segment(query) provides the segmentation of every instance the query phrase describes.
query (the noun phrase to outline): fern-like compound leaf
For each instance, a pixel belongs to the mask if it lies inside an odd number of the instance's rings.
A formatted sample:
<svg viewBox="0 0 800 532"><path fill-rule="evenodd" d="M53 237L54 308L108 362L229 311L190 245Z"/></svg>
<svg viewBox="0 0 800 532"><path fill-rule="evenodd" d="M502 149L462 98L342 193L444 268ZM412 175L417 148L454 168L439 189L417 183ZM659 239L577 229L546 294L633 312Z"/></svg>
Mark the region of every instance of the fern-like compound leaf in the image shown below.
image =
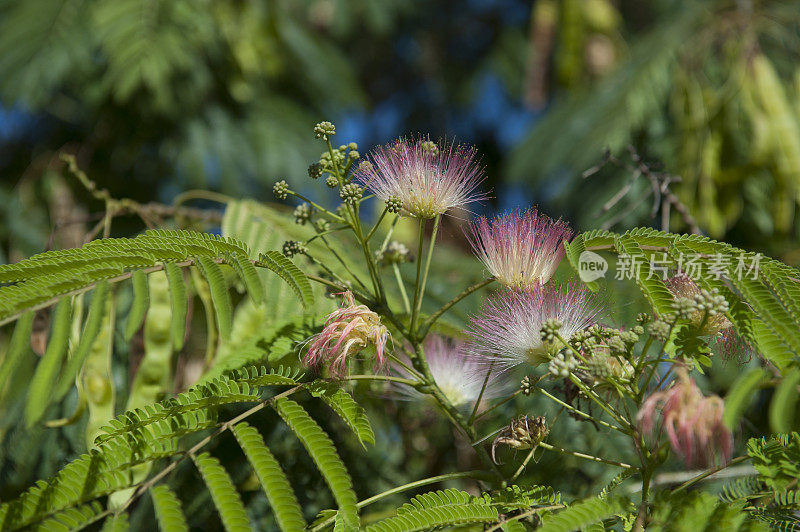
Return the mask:
<svg viewBox="0 0 800 532"><path fill-rule="evenodd" d="M725 405L724 409L723 420L727 427L734 430L738 424L739 420L750 402L754 394L758 389L760 385L766 377L764 370L760 368L753 368L740 376L736 379L731 387L729 392L725 398Z"/></svg>
<svg viewBox="0 0 800 532"><path fill-rule="evenodd" d="M441 527L496 522L499 518L498 510L483 498L476 498L467 493L453 489L430 492L415 497L398 509L395 516L387 518L367 527L367 532L411 532L435 529Z"/></svg>
<svg viewBox="0 0 800 532"><path fill-rule="evenodd" d="M253 468L269 501L281 530L288 532L302 531L307 526L303 514L290 484L278 462L266 446L262 437L257 430L245 422L241 422L233 427L232 431Z"/></svg>
<svg viewBox="0 0 800 532"><path fill-rule="evenodd" d="M189 528L186 519L182 510L180 502L174 492L166 485L154 486L149 490L154 506L156 516L161 532L188 532Z"/></svg>
<svg viewBox="0 0 800 532"><path fill-rule="evenodd" d="M52 389L65 356L68 345L71 323L72 304L70 298L64 298L58 304L54 312L53 322L45 354L37 367L31 382L28 393L25 413L26 423L30 426L39 421L44 414L46 408L53 399Z"/></svg>
<svg viewBox="0 0 800 532"><path fill-rule="evenodd" d="M316 397L321 399L336 412L355 434L365 449L367 443L374 445L375 437L365 410L357 403L350 394L335 383L323 381L316 381L309 386L309 391Z"/></svg>
<svg viewBox="0 0 800 532"><path fill-rule="evenodd" d="M613 516L623 511L625 507L620 500L613 498L602 499L598 498L593 498L573 504L562 510L544 519L540 531L545 532L570 532L581 529L587 526Z"/></svg>
<svg viewBox="0 0 800 532"><path fill-rule="evenodd" d="M143 270L138 270L133 272L131 279L133 290L133 300L126 322L124 336L125 340L129 341L141 326L145 318L149 305L149 291L147 275Z"/></svg>
<svg viewBox="0 0 800 532"><path fill-rule="evenodd" d="M789 432L794 424L795 418L797 414L796 410L796 406L798 399L798 385L800 385L800 368L794 368L786 373L776 389L774 396L770 405L769 414L770 425L773 431L777 433L784 433Z"/></svg>
<svg viewBox="0 0 800 532"><path fill-rule="evenodd" d="M274 401L273 406L278 413L300 440L311 456L324 478L334 496L345 524L348 530L357 530L359 526L359 520L356 495L353 490L352 481L333 444L329 437L297 402L284 398Z"/></svg>
<svg viewBox="0 0 800 532"><path fill-rule="evenodd" d="M33 323L35 316L35 312L27 312L16 324L8 346L7 351L0 365L0 390L2 390L4 384L15 371L23 357L30 351L30 339Z"/></svg>
<svg viewBox="0 0 800 532"><path fill-rule="evenodd" d="M203 453L193 458L193 459L211 495L213 501L221 517L223 525L228 532L249 532L251 528L247 513L239 495L230 477L218 460L207 453Z"/></svg>
<svg viewBox="0 0 800 532"><path fill-rule="evenodd" d="M214 260L206 257L200 257L198 260L200 268L208 283L215 312L218 328L223 339L229 338L233 319L233 307L230 298L222 269Z"/></svg>
<svg viewBox="0 0 800 532"><path fill-rule="evenodd" d="M254 304L258 305L262 303L264 299L264 287L252 262L245 257L238 255L234 255L231 264L243 282Z"/></svg>
<svg viewBox="0 0 800 532"><path fill-rule="evenodd" d="M173 263L165 263L165 270L169 284L169 290L172 314L171 319L171 333L174 351L180 351L184 343L187 312L188 308L188 302L183 272L178 266Z"/></svg>
<svg viewBox="0 0 800 532"><path fill-rule="evenodd" d="M102 507L98 502L94 501L92 503L81 505L63 510L57 513L33 527L30 529L45 532L66 532L80 530L97 520L97 515L103 511ZM115 532L115 528L108 529L104 526L101 532Z"/></svg>
<svg viewBox="0 0 800 532"><path fill-rule="evenodd" d="M285 280L295 292L302 302L305 308L309 308L313 303L313 292L309 281L305 275L294 263L279 252L275 251L269 251L260 254L256 264L260 266L268 268Z"/></svg>
<svg viewBox="0 0 800 532"><path fill-rule="evenodd" d="M130 529L128 514L124 512L117 515L112 515L106 518L103 523L103 526L100 532L128 532Z"/></svg>

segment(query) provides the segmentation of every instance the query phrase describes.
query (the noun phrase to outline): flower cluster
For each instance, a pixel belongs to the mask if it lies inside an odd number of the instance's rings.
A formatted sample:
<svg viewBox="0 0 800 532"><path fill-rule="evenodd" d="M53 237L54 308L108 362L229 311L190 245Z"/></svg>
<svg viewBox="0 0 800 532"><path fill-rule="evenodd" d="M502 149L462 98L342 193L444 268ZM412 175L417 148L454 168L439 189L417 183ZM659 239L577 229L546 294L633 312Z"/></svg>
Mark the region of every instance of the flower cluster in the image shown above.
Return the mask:
<svg viewBox="0 0 800 532"><path fill-rule="evenodd" d="M416 218L427 219L443 214L451 208L461 207L484 198L476 189L484 180L482 170L476 159L475 148L460 145L454 146L444 144L433 149L429 138L405 138L392 145L378 147L369 154L371 165L360 165L355 174L356 180L385 202L392 202L393 208L397 200L401 202L404 209Z"/></svg>
<svg viewBox="0 0 800 532"><path fill-rule="evenodd" d="M683 370L676 381L669 389L653 393L643 404L637 416L637 420L643 433L651 435L663 429L667 433L672 449L682 457L687 466L710 466L719 461L723 465L730 461L732 454L732 434L722 421L724 406L723 400L717 396L705 397L692 378L691 380Z"/></svg>
<svg viewBox="0 0 800 532"><path fill-rule="evenodd" d="M468 237L477 256L484 264L489 272L502 284L518 290L528 290L537 285L544 285L554 273L565 253L563 243L572 235L568 225L560 220L554 221L534 210L530 210L523 212L506 213L490 221L483 216L470 226Z"/></svg>
<svg viewBox="0 0 800 532"><path fill-rule="evenodd" d="M559 335L567 340L575 333L593 324L602 309L597 300L583 285L573 284L562 286L550 284L543 287L537 286L527 292L505 291L494 295L484 306L480 315L472 319L469 330L472 339L471 352L478 356L486 357L501 369L509 369L523 363L535 365L549 362L552 357L564 347L560 341L544 342L540 331L547 320L556 320L560 322Z"/></svg>
<svg viewBox="0 0 800 532"><path fill-rule="evenodd" d="M333 376L341 377L346 374L348 360L370 345L374 345L376 357L375 368L384 366L384 357L389 334L387 328L382 324L379 316L364 305L357 304L352 293L348 291L342 294L343 302L341 307L329 315L322 332L310 339L310 346L303 360L304 364L308 367L316 368L324 364L328 367Z"/></svg>

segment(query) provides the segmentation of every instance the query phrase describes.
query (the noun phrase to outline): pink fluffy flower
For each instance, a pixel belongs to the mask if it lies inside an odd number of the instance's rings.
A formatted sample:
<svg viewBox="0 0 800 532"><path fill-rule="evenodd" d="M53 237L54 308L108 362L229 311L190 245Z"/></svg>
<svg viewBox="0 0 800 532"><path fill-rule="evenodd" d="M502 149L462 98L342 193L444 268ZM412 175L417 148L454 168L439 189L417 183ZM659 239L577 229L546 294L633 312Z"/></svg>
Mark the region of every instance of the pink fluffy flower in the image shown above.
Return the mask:
<svg viewBox="0 0 800 532"><path fill-rule="evenodd" d="M480 315L471 320L469 331L471 338L470 351L485 361L493 361L500 370L509 369L523 363L538 365L549 361L552 356L564 347L560 342L543 343L540 332L545 321L552 319L558 320L562 325L559 333L567 340L576 332L594 324L601 310L598 300L581 284L569 284L562 287L551 283L544 286L535 285L527 292L505 291L494 295L484 306Z"/></svg>
<svg viewBox="0 0 800 532"><path fill-rule="evenodd" d="M389 333L386 327L381 324L380 317L366 306L356 304L352 293L348 291L343 293L343 303L341 307L330 314L322 331L309 340L311 344L303 360L304 365L308 367L318 367L324 364L328 365L331 375L338 377L345 376L348 358L356 355L370 344L374 344L376 355L376 369L384 365L384 354Z"/></svg>
<svg viewBox="0 0 800 532"><path fill-rule="evenodd" d="M417 218L428 219L444 213L451 208L458 207L486 198L476 190L484 179L481 167L476 159L476 151L473 147L447 145L437 146L425 137L413 138L404 138L393 144L376 147L368 157L372 165L361 165L354 178L382 200L399 199L404 209Z"/></svg>
<svg viewBox="0 0 800 532"><path fill-rule="evenodd" d="M534 210L502 214L491 221L482 216L472 224L467 235L475 253L494 277L502 284L518 290L528 290L537 285L544 285L554 273L565 253L563 244L571 235L571 231L565 222L552 220Z"/></svg>
<svg viewBox="0 0 800 532"><path fill-rule="evenodd" d="M643 404L637 416L637 420L642 431L646 434L660 433L662 429L666 431L673 451L681 456L687 467L708 467L714 465L718 460L723 466L731 460L733 443L732 434L723 423L724 402L719 396L705 397L695 383L693 379L689 379L685 372L681 372L675 383L669 389L652 393Z"/></svg>
<svg viewBox="0 0 800 532"><path fill-rule="evenodd" d="M440 336L431 335L425 340L424 351L432 375L436 384L451 403L455 406L461 406L474 403L481 394L481 390L488 370L486 366L467 354L464 342L450 341ZM482 400L496 398L505 392L504 383L496 376L490 376L482 396ZM392 388L401 395L409 399L419 399L427 396L410 387L403 385L397 385ZM399 364L393 364L392 368L395 373L405 378L409 375L406 369ZM410 360L405 359L404 361L410 366Z"/></svg>

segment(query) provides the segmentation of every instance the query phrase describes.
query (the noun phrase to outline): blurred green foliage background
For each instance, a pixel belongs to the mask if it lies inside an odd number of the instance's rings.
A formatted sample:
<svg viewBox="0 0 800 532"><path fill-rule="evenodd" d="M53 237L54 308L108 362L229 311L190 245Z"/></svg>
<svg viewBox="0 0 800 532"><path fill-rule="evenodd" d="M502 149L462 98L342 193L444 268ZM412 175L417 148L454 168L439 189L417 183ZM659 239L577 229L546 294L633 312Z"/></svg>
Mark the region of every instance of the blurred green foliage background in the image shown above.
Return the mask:
<svg viewBox="0 0 800 532"><path fill-rule="evenodd" d="M538 203L554 216L564 215L584 228L609 220L619 226L660 223L651 216L648 179L636 179L625 200L604 215L601 205L632 177L629 170L610 165L591 178L581 179L581 173L601 161L604 150L623 157L629 144L647 164L682 180L669 185L706 234L797 261L797 201L800 196L800 3L792 0L516 0L415 2L352 0L3 0L0 4L0 170L3 250L13 258L44 248L52 220L41 210L48 174L61 171L59 151L75 153L91 178L114 195L169 202L181 191L198 187L267 200L271 183L283 177L296 184L318 155L308 131L321 118L337 122L340 141L357 141L362 150L407 133L423 132L477 144L481 148L496 201L485 210ZM671 229L688 229L673 209Z"/></svg>
<svg viewBox="0 0 800 532"><path fill-rule="evenodd" d="M186 190L199 188L272 202L271 184L282 178L303 190L307 167L320 157L312 126L324 118L336 122L338 143L358 142L360 152L404 134L423 132L479 146L494 199L477 210L484 212L536 204L553 217L564 216L578 229L648 225L679 231L693 230L798 265L800 257L800 0L380 0L0 0L0 262L14 261L47 248L78 246L104 209L67 171L58 154L73 153L90 178L113 196L170 204ZM379 443L366 459L355 442L337 442L359 483L359 497L423 476L471 467L472 453L458 442L446 421L426 407L403 408L384 400L382 390L366 390ZM82 450L80 430L70 427L56 431L3 434L1 475L4 497L53 472L64 458ZM535 483L559 479L554 488L580 496L608 481L607 470L547 454L526 479ZM434 270L431 297L448 300L459 286L483 275L477 263L455 269L463 242L456 218L442 232L453 246ZM594 428L563 423L552 436L595 454L614 454L616 441L594 438ZM738 367L717 362L713 386L723 391ZM132 217L115 220L115 237L141 230L141 219ZM331 505L325 494L310 489L302 503L315 510ZM506 415L542 408L531 397L507 405ZM285 465L300 479L311 467L306 456ZM459 328L480 302L474 300L458 309ZM202 520L209 505L200 499L186 512ZM614 310L614 316L629 316L639 311L627 303ZM116 377L124 393L129 377L122 364ZM126 363L129 348L121 342L114 356ZM40 440L42 453L30 452L27 442Z"/></svg>

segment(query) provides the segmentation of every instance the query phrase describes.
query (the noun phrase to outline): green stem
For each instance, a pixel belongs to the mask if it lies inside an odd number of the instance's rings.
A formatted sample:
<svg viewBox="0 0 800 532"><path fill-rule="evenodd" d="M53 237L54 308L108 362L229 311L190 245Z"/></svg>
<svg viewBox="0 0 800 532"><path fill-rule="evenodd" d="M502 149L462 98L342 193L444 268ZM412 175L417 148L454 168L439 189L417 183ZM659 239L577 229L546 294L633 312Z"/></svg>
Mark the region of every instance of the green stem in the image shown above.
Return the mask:
<svg viewBox="0 0 800 532"><path fill-rule="evenodd" d="M365 243L368 242L375 233L378 228L383 220L388 211L388 208L384 208L379 218L365 238Z"/></svg>
<svg viewBox="0 0 800 532"><path fill-rule="evenodd" d="M481 388L479 395L476 400L474 407L470 416L467 423L471 426L474 422L476 414L488 383L495 361L496 360L492 360L488 369Z"/></svg>
<svg viewBox="0 0 800 532"><path fill-rule="evenodd" d="M393 262L392 266L399 290L404 304L404 308L407 314L411 314L411 307L409 301L402 278L400 273L398 264L395 262Z"/></svg>
<svg viewBox="0 0 800 532"><path fill-rule="evenodd" d="M419 298L419 292L421 281L422 258L424 239L425 219L421 218L419 219L418 242L416 260L416 270L415 287L412 308L413 309L409 329L409 333L413 336L415 332L417 302Z"/></svg>
<svg viewBox="0 0 800 532"><path fill-rule="evenodd" d="M553 446L542 441L538 446L548 450L549 450L591 461L602 463L619 467L626 469L635 469L635 467L629 464L621 462L606 459L584 453L569 450Z"/></svg>
<svg viewBox="0 0 800 532"><path fill-rule="evenodd" d="M494 276L474 284L463 291L439 309L422 323L420 327L420 334L423 338L427 334L433 324L447 311L456 304L474 292L486 286L495 280Z"/></svg>
<svg viewBox="0 0 800 532"><path fill-rule="evenodd" d="M674 488L671 493L674 494L684 490L712 475L728 467L741 463L750 459L750 456L745 455L732 459L727 465L712 468Z"/></svg>
<svg viewBox="0 0 800 532"><path fill-rule="evenodd" d="M559 399L552 395L542 388L537 388L541 393L561 406L580 416L606 427L615 430L624 434L628 435L630 434L621 428L606 422L600 419L597 419L590 415Z"/></svg>
<svg viewBox="0 0 800 532"><path fill-rule="evenodd" d="M509 480L509 484L513 484L516 480L522 473L533 456L535 452L538 447L534 446L527 455L519 467L514 474Z"/></svg>
<svg viewBox="0 0 800 532"><path fill-rule="evenodd" d="M369 380L380 381L395 382L404 384L415 387L420 383L418 381L399 377L383 375L351 375L345 378L348 380Z"/></svg>
<svg viewBox="0 0 800 532"><path fill-rule="evenodd" d="M484 471L467 471L469 472L450 473L419 480L387 490L357 503L359 509L389 497L393 495L424 486L450 480L465 479L490 480L490 478ZM322 530L331 525L335 519L334 515L312 528L311 532Z"/></svg>
<svg viewBox="0 0 800 532"><path fill-rule="evenodd" d="M429 269L433 253L441 217L441 215L437 215L434 219L434 224L430 240L428 252L425 261L425 266L422 272L422 278L418 296L415 302L410 329L411 333L415 335L416 338L421 339L419 333L416 329L416 323L419 317L424 296Z"/></svg>
<svg viewBox="0 0 800 532"><path fill-rule="evenodd" d="M479 414L474 417L473 423L484 416L493 411L497 408L510 401L522 392L522 390L517 390L512 394Z"/></svg>
<svg viewBox="0 0 800 532"><path fill-rule="evenodd" d="M320 236L320 238L324 244L331 253L338 261L356 282L366 291L368 290L366 286L354 272L350 268L344 260L333 248L328 241L324 236Z"/></svg>
<svg viewBox="0 0 800 532"><path fill-rule="evenodd" d="M173 200L172 205L176 207L188 201L198 199L217 202L217 203L226 204L235 200L232 197L216 192L204 190L188 190L177 195Z"/></svg>

